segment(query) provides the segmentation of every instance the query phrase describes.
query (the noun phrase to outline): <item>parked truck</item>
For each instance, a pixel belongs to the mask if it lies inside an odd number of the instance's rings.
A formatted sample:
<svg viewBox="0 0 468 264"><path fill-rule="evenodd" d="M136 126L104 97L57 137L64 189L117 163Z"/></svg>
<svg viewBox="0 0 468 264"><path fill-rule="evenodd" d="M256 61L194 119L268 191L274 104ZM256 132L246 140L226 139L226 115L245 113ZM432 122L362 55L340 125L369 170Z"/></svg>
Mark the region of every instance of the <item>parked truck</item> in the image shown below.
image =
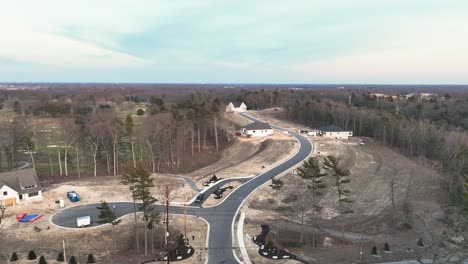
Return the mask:
<svg viewBox="0 0 468 264"><path fill-rule="evenodd" d="M77 227L83 227L88 226L92 223L91 222L90 216L81 216L83 217L79 217L76 219L77 223Z"/></svg>

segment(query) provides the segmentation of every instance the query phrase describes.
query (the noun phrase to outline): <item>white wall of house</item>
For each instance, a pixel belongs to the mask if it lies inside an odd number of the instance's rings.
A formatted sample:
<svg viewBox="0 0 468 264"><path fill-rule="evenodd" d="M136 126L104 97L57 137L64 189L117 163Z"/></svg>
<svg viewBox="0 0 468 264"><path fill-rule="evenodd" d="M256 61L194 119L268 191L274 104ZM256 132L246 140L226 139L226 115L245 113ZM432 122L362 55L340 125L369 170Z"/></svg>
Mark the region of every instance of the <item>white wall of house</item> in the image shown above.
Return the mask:
<svg viewBox="0 0 468 264"><path fill-rule="evenodd" d="M23 199L26 200L41 200L43 199L42 192L43 191L37 191L37 195L33 195L33 193L27 193L23 194ZM34 196L31 196L32 195Z"/></svg>
<svg viewBox="0 0 468 264"><path fill-rule="evenodd" d="M347 139L352 136L353 136L353 132L351 131L341 131L339 132L323 132L322 136L325 137L329 138L342 139Z"/></svg>
<svg viewBox="0 0 468 264"><path fill-rule="evenodd" d="M0 201L12 198L14 198L16 199L16 203L19 203L19 200L18 193L14 190L6 185L5 185L0 188Z"/></svg>
<svg viewBox="0 0 468 264"><path fill-rule="evenodd" d="M272 129L267 129L253 130L249 130L243 129L242 131L243 133L248 135L252 137L263 137L274 134Z"/></svg>

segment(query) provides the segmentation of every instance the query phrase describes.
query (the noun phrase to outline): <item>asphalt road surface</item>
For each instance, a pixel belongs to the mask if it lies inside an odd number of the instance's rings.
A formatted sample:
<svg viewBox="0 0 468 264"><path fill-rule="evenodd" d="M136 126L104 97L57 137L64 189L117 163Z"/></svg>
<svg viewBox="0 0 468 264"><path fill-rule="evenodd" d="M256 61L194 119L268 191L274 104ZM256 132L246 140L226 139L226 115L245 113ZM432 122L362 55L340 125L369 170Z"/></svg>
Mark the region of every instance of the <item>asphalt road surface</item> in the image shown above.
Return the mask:
<svg viewBox="0 0 468 264"><path fill-rule="evenodd" d="M219 264L225 263L229 264L238 262L234 256L233 249L233 234L232 225L236 216L238 209L246 198L260 186L268 181L273 177L282 173L301 162L308 157L312 150L312 145L308 139L297 133L290 131L288 132L300 142L300 147L297 153L293 157L281 164L251 179L245 179L246 182L233 191L222 203L212 207L206 208L191 208L187 209L187 213L204 218L210 224L208 247L208 263ZM97 220L99 212L96 208L99 204L87 204L67 208L54 215L51 220L55 225L72 228L77 228L76 223L76 218L82 216L90 216L93 221ZM114 208L115 212L118 217L135 212L133 203L127 202L117 202L115 203L109 202L110 207ZM179 214L183 214L183 207L179 206L170 206L170 213ZM204 192L208 195L212 193L223 182L218 184L213 185ZM240 115L252 121L259 121L244 113L240 113ZM163 205L155 205L155 209L160 212L164 211ZM284 129L277 127L272 127L278 130L285 131ZM96 222L92 222L91 226L98 226Z"/></svg>

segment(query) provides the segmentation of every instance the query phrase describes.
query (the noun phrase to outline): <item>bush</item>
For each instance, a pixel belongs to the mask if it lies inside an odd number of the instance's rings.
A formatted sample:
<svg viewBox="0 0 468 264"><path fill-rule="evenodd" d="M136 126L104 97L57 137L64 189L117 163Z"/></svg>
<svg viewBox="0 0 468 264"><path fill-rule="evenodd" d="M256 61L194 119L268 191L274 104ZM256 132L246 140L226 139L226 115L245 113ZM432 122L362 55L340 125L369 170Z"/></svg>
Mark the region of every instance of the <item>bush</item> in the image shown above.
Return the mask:
<svg viewBox="0 0 468 264"><path fill-rule="evenodd" d="M44 256L41 256L39 260L39 264L47 264L47 262Z"/></svg>
<svg viewBox="0 0 468 264"><path fill-rule="evenodd" d="M419 238L417 242L417 246L422 247L424 247L424 244L421 238Z"/></svg>
<svg viewBox="0 0 468 264"><path fill-rule="evenodd" d="M138 115L136 116L142 116L146 113L145 112L144 110L140 108L141 109L138 109L136 114Z"/></svg>
<svg viewBox="0 0 468 264"><path fill-rule="evenodd" d="M56 260L59 262L64 262L65 261L64 257L63 252L60 252L58 255Z"/></svg>
<svg viewBox="0 0 468 264"><path fill-rule="evenodd" d="M374 246L372 248L371 254L373 255L377 255L378 253L377 252L377 248L378 247Z"/></svg>
<svg viewBox="0 0 468 264"><path fill-rule="evenodd" d="M69 259L69 264L77 264L76 257L75 256L71 256L70 261Z"/></svg>
<svg viewBox="0 0 468 264"><path fill-rule="evenodd" d="M31 250L28 255L28 260L33 260L37 258L37 256L33 250Z"/></svg>
<svg viewBox="0 0 468 264"><path fill-rule="evenodd" d="M388 243L387 241L384 245L384 251L390 252L388 251L390 251L390 248Z"/></svg>
<svg viewBox="0 0 468 264"><path fill-rule="evenodd" d="M93 255L91 254L88 255L87 263L96 263Z"/></svg>
<svg viewBox="0 0 468 264"><path fill-rule="evenodd" d="M16 252L13 252L10 258L10 261L13 262L18 260L18 257Z"/></svg>

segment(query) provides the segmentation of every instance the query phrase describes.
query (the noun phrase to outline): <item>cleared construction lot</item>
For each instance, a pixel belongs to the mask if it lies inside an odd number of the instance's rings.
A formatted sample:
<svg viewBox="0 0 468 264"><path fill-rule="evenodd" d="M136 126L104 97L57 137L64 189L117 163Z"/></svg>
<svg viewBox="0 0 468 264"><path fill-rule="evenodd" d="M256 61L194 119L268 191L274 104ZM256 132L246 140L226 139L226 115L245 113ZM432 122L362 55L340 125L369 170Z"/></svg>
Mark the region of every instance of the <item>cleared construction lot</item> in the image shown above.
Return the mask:
<svg viewBox="0 0 468 264"><path fill-rule="evenodd" d="M347 263L351 260L360 260L360 246L364 247L362 257L366 262L387 261L405 258L414 258L424 252L416 246L417 240L428 232L443 228L440 221L444 216L443 208L448 202L447 194L440 189L440 175L428 165L411 160L390 149L367 138L362 139L338 140L311 137L314 147L313 155L321 161L328 155L340 157L342 166L350 170L350 183L346 184L346 189L350 190L349 199L353 202L348 205L350 212L343 216L339 216L339 206L334 176L323 176L323 182L327 187L320 189L321 194L318 198L318 204L322 209L317 214L317 229L313 228L313 214L310 208L306 209L304 230L306 246L300 246L299 241L301 230L301 205L307 192L304 187L306 183L293 171L277 178L285 181L281 190L273 190L268 184L262 187L250 197L243 209L246 213L246 233L252 237L261 233L260 224L270 224L270 240L279 246L287 249L313 263ZM391 254L382 254L377 261L371 254L371 247L375 245L381 250L387 241L393 249ZM262 263L279 263L258 256L256 245L251 245L248 250L252 260ZM274 123L276 123L271 111L266 114L261 112L256 114ZM318 247L310 247L313 232L318 239ZM395 222L392 208L391 195L392 183L395 208ZM294 129L294 124L279 120L277 123ZM418 216L432 220L427 222ZM341 227L346 231L342 235ZM364 140L365 146L359 143Z"/></svg>

